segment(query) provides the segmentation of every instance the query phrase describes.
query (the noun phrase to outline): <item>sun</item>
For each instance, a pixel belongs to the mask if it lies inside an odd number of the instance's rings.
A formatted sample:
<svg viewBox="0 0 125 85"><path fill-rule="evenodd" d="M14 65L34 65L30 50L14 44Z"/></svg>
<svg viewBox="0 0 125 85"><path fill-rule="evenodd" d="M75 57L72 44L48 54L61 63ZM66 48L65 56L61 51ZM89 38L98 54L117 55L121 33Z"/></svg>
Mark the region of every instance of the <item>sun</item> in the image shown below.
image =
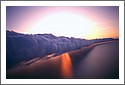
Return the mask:
<svg viewBox="0 0 125 85"><path fill-rule="evenodd" d="M94 26L93 22L82 16L78 14L71 13L67 13L61 12L63 13L59 12L61 13L56 13L50 14L44 17L45 18L40 18L37 22L33 24L31 28L29 29L28 33L36 34L41 33L51 33L57 36L65 36L70 37L83 38L86 34L91 33L92 29L93 31L93 26Z"/></svg>

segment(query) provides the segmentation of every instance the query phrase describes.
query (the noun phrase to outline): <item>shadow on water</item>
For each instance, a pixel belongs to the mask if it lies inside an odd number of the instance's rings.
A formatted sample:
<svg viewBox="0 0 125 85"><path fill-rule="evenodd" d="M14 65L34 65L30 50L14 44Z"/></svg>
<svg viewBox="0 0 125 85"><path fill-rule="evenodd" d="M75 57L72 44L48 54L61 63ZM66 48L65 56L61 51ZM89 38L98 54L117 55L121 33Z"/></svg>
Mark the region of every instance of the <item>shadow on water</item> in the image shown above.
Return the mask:
<svg viewBox="0 0 125 85"><path fill-rule="evenodd" d="M119 77L119 46L118 42L113 42L115 43L109 43L101 45L96 47L95 47L92 51L91 50L87 56L80 60L79 65L78 63L74 71L74 78L79 79L118 79Z"/></svg>
<svg viewBox="0 0 125 85"><path fill-rule="evenodd" d="M85 47L79 50L69 52L69 54L71 58L74 70L75 69L76 69L81 60L85 60L83 59L87 57L85 56L96 46L87 46L89 47Z"/></svg>

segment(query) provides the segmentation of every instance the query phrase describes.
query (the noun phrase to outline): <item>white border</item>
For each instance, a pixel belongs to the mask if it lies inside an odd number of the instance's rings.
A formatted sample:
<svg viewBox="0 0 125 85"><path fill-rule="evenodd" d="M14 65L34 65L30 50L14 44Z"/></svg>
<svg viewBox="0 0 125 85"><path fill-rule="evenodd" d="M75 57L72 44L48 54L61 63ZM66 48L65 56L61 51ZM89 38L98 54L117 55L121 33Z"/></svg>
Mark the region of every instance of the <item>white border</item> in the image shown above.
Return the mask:
<svg viewBox="0 0 125 85"><path fill-rule="evenodd" d="M1 1L1 84L124 84L124 47L123 49L124 45L124 1ZM119 40L119 50L120 48L119 55L119 79L6 79L6 47L6 15L6 6L119 6Z"/></svg>

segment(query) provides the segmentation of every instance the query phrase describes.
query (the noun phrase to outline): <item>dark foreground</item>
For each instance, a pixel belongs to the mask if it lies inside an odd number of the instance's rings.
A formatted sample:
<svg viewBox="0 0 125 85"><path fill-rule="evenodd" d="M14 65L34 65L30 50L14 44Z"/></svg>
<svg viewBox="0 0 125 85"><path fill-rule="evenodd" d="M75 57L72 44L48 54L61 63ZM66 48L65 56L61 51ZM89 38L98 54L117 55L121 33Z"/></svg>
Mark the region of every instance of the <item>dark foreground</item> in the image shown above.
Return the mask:
<svg viewBox="0 0 125 85"><path fill-rule="evenodd" d="M17 67L10 70L7 70L7 78L10 79L48 79L61 79L59 78L66 79L72 79L70 78L77 79L118 79L119 77L119 42L117 41L110 41L108 42L100 43L89 46L82 49L69 52L62 54L62 55L47 59L46 60L40 59L34 62L29 64L25 64L27 62L23 62L25 63Z"/></svg>

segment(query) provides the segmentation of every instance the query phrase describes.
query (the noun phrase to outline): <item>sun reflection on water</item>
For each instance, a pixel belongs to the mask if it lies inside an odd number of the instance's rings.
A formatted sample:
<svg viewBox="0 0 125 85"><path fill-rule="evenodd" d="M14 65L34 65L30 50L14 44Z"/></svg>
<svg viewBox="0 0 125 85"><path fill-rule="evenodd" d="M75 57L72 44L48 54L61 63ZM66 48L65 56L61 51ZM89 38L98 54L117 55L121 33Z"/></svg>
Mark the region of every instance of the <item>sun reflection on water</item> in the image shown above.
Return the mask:
<svg viewBox="0 0 125 85"><path fill-rule="evenodd" d="M65 53L61 55L61 77L64 78L73 78L73 68L71 59L68 53Z"/></svg>

